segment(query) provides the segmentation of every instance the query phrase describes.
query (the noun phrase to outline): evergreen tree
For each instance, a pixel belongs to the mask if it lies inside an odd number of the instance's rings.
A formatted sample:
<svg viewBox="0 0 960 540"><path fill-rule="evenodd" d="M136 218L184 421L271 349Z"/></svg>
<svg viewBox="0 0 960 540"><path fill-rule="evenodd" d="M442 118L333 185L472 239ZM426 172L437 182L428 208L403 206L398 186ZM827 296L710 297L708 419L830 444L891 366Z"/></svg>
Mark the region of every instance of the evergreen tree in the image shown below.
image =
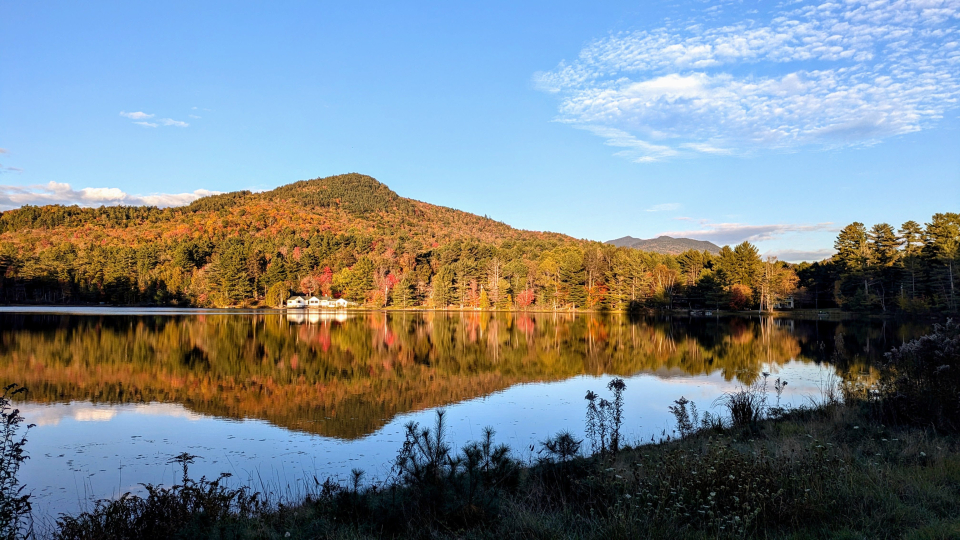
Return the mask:
<svg viewBox="0 0 960 540"><path fill-rule="evenodd" d="M925 242L923 253L929 267L931 285L934 289L934 293L940 297L945 307L952 311L956 311L958 306L956 291L957 274L960 263L960 213L939 213L934 215L926 227Z"/></svg>
<svg viewBox="0 0 960 540"><path fill-rule="evenodd" d="M758 249L749 242L744 241L733 249L733 267L728 269L731 279L734 284L740 284L752 287L756 284L759 276L762 264Z"/></svg>
<svg viewBox="0 0 960 540"><path fill-rule="evenodd" d="M432 295L431 294L432 307L437 308L446 308L452 303L453 297L453 271L448 267L442 266L434 275L431 281Z"/></svg>
<svg viewBox="0 0 960 540"><path fill-rule="evenodd" d="M902 264L904 269L909 275L908 281L909 293L911 299L916 297L917 293L917 280L918 274L921 268L921 252L924 244L923 239L923 230L917 222L911 220L904 223L900 228L899 233L903 244ZM905 289L902 285L901 290Z"/></svg>
<svg viewBox="0 0 960 540"><path fill-rule="evenodd" d="M250 277L247 273L245 246L239 241L225 244L224 249L214 255L211 278L214 282L214 289L218 296L218 301L226 305L237 304L250 297L252 290Z"/></svg>
<svg viewBox="0 0 960 540"><path fill-rule="evenodd" d="M883 310L887 310L887 297L893 289L896 282L898 283L899 267L894 265L898 262L900 241L889 224L881 223L872 226L867 236L870 252L870 272L874 280L877 297Z"/></svg>
<svg viewBox="0 0 960 540"><path fill-rule="evenodd" d="M862 223L854 222L840 231L834 246L837 252L833 258L839 264L841 281L839 284L840 294L839 300L843 301L848 295L852 294L853 306L858 307L868 306L870 299L869 287L870 277L869 273L870 251L866 229ZM851 291L847 284L856 284L857 289L861 283L863 289Z"/></svg>
<svg viewBox="0 0 960 540"><path fill-rule="evenodd" d="M893 265L897 260L898 256L898 249L901 243L891 226L886 223L881 223L873 226L867 235L870 253L870 261L871 265L878 268L889 267Z"/></svg>
<svg viewBox="0 0 960 540"><path fill-rule="evenodd" d="M397 282L391 292L391 302L393 306L400 308L407 308L412 306L412 293L413 285L409 277L405 273L402 278Z"/></svg>

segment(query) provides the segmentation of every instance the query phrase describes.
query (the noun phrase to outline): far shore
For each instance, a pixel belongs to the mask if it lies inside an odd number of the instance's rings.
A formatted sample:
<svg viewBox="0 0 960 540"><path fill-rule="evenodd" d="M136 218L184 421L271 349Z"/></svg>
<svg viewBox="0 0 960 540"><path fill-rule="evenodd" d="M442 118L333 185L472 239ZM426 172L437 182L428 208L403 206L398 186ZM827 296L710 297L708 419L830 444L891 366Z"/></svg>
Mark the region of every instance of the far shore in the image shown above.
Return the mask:
<svg viewBox="0 0 960 540"><path fill-rule="evenodd" d="M74 304L15 304L11 305L0 305L0 313L100 314L105 313L144 315L276 313L281 314L313 313L344 314L377 313L425 313L429 312L470 313L555 314L631 314L626 310L558 309L519 309L441 308L413 307L409 308L388 308L356 307L329 309L256 306L234 306L213 308L146 305ZM646 308L633 314L652 316L659 315L698 319L759 316L793 319L839 320L866 319L914 318L918 316L894 313L863 313L844 311L838 308L814 309L794 309L767 311L749 310L735 311L729 310L676 308L672 309ZM931 315L920 318L940 319Z"/></svg>

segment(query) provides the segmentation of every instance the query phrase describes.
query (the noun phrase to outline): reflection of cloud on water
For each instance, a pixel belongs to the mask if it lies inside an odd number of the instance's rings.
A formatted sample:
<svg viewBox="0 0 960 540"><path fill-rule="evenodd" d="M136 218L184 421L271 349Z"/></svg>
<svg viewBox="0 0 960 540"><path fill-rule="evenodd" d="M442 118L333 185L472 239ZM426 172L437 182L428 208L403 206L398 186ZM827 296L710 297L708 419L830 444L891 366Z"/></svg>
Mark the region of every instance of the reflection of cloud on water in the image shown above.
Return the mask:
<svg viewBox="0 0 960 540"><path fill-rule="evenodd" d="M193 421L200 420L202 415L186 409L181 405L170 403L152 403L148 404L139 404L134 406L132 412L139 414L182 418Z"/></svg>
<svg viewBox="0 0 960 540"><path fill-rule="evenodd" d="M784 396L804 398L820 396L825 384L829 383L831 379L839 378L834 368L826 365L810 364L799 361L793 360L783 364L762 364L760 371L770 373L767 383L767 389L768 395L775 395L773 386L776 379L780 378L788 383ZM700 387L713 388L719 394L740 388L741 382L737 379L728 382L716 372L706 375L691 376L676 369L652 371L648 374L656 377L656 384L673 385L688 385L693 384ZM762 383L762 376L756 383Z"/></svg>
<svg viewBox="0 0 960 540"><path fill-rule="evenodd" d="M40 405L36 404L19 404L18 407L27 422L41 426L56 426L64 419L68 419L80 422L104 422L113 419L117 414L116 407L95 405L90 403L72 402L68 404Z"/></svg>
<svg viewBox="0 0 960 540"><path fill-rule="evenodd" d="M111 409L92 408L83 408L75 411L73 415L74 420L83 422L90 421L108 421L115 417L118 411Z"/></svg>
<svg viewBox="0 0 960 540"><path fill-rule="evenodd" d="M17 406L27 422L39 426L55 426L64 420L72 420L78 422L107 422L113 420L119 414L126 412L137 414L181 418L193 421L201 419L202 415L192 412L177 404L163 403L155 403L131 405L100 405L87 402L73 402L66 404L54 404L50 405L40 404L22 403Z"/></svg>

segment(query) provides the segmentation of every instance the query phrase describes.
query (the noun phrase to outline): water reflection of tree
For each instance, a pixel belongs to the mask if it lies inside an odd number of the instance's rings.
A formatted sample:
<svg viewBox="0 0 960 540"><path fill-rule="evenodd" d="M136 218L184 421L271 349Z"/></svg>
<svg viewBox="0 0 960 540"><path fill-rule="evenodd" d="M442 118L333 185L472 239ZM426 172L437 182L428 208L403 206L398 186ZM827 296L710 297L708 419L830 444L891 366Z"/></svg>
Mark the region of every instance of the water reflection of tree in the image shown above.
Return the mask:
<svg viewBox="0 0 960 540"><path fill-rule="evenodd" d="M719 373L727 380L755 381L764 367L792 361L836 363L841 377L856 377L889 346L923 328L866 323L795 321L790 324L760 318L688 319L669 318L630 320L619 315L546 313L370 313L343 321L322 320L315 324L293 324L281 315L212 315L167 317L3 315L0 336L0 383L16 381L30 387L30 400L52 402L82 399L100 402L174 401L198 412L236 418L261 418L288 428L350 439L373 432L397 414L481 396L523 382L559 380L582 374L630 376L642 372L695 375ZM836 334L846 335L842 357L833 354Z"/></svg>

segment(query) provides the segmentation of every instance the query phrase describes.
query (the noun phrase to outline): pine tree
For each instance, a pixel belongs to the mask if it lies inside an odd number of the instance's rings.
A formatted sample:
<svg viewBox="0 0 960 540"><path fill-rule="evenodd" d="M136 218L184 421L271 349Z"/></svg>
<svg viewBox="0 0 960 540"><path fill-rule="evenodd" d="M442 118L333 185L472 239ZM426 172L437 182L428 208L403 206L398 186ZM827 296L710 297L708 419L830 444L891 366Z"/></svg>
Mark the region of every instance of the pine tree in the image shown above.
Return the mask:
<svg viewBox="0 0 960 540"><path fill-rule="evenodd" d="M898 255L898 249L901 243L891 226L886 223L881 223L873 226L867 235L870 252L870 262L872 266L880 268L892 266L897 261Z"/></svg>
<svg viewBox="0 0 960 540"><path fill-rule="evenodd" d="M841 279L854 280L862 282L863 302L867 301L869 297L869 278L868 267L870 259L870 253L865 225L859 222L855 222L841 229L834 246L837 252L833 257L840 266Z"/></svg>
<svg viewBox="0 0 960 540"><path fill-rule="evenodd" d="M923 230L917 222L911 220L904 223L900 228L899 233L903 243L903 252L902 261L904 269L910 274L909 280L910 292L910 298L916 298L917 275L921 267L921 261L920 256L923 246Z"/></svg>
<svg viewBox="0 0 960 540"><path fill-rule="evenodd" d="M754 287L759 277L762 264L758 249L747 241L745 241L735 247L733 251L733 267L729 269L730 276L734 284L740 284Z"/></svg>
<svg viewBox="0 0 960 540"><path fill-rule="evenodd" d="M870 273L874 277L876 286L879 290L878 298L882 309L886 311L887 303L886 303L888 291L891 291L898 280L899 267L893 266L898 262L900 241L889 224L881 223L873 226L867 235L870 252Z"/></svg>
<svg viewBox="0 0 960 540"><path fill-rule="evenodd" d="M958 278L957 274L960 263L960 213L939 213L934 215L926 227L924 254L930 268L931 280L936 293L943 298L945 306L952 311L957 310L956 282Z"/></svg>

